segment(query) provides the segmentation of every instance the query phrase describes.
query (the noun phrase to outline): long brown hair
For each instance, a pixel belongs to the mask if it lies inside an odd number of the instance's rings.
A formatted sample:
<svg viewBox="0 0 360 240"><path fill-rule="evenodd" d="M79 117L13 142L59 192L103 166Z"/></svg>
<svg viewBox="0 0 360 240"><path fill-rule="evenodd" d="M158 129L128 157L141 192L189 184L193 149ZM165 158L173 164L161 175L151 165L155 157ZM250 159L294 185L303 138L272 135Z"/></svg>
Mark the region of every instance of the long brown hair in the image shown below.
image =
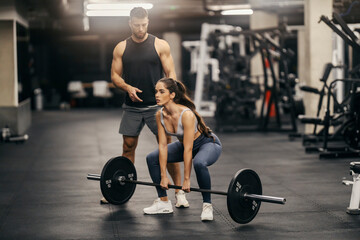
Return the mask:
<svg viewBox="0 0 360 240"><path fill-rule="evenodd" d="M188 95L187 96L187 91L185 86L182 82L175 80L171 78L163 78L158 81L158 82L162 82L169 91L170 93L174 92L175 93L175 97L173 100L175 103L183 105L189 108L195 115L198 122L198 127L197 125L198 130L202 133L207 137L209 137L214 138L211 135L212 130L208 127L207 127L203 119L196 110L195 105Z"/></svg>

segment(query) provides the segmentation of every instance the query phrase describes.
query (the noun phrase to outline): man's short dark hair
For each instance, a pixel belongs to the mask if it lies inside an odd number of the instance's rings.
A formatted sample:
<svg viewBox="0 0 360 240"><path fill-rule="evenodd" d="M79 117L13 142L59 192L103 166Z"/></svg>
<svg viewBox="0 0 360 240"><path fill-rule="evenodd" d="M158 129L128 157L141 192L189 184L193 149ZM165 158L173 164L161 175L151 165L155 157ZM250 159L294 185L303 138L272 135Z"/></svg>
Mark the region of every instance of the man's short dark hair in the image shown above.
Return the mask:
<svg viewBox="0 0 360 240"><path fill-rule="evenodd" d="M136 7L132 9L130 13L130 19L132 19L134 17L142 19L148 17L148 13L147 10L141 7Z"/></svg>

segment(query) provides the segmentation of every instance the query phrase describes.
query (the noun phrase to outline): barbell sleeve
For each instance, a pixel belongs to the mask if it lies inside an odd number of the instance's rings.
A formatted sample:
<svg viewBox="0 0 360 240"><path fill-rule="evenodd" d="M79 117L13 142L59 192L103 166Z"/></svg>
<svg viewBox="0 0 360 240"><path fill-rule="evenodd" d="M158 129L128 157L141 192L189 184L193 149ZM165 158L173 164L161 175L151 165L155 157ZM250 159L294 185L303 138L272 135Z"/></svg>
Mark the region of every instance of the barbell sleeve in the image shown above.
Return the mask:
<svg viewBox="0 0 360 240"><path fill-rule="evenodd" d="M263 201L261 202L266 202L278 204L284 204L286 203L286 199L284 198L269 196L253 194L244 193L243 197L247 199L258 200Z"/></svg>
<svg viewBox="0 0 360 240"><path fill-rule="evenodd" d="M100 181L101 177L99 174L88 174L87 177L88 180L93 180Z"/></svg>

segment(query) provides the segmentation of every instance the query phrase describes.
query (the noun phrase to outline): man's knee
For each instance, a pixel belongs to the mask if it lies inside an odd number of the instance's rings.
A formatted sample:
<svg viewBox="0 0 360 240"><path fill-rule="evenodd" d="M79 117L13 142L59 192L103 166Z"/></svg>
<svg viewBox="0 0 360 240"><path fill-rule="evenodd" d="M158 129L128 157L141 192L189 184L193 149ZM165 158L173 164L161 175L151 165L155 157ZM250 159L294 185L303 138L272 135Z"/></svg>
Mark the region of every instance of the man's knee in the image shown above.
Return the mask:
<svg viewBox="0 0 360 240"><path fill-rule="evenodd" d="M123 144L123 152L126 153L131 153L135 152L136 146L137 148L137 143L138 137L125 137L124 135L123 141L124 139Z"/></svg>
<svg viewBox="0 0 360 240"><path fill-rule="evenodd" d="M123 151L127 153L130 152L134 152L136 148L136 146L135 145L123 144Z"/></svg>

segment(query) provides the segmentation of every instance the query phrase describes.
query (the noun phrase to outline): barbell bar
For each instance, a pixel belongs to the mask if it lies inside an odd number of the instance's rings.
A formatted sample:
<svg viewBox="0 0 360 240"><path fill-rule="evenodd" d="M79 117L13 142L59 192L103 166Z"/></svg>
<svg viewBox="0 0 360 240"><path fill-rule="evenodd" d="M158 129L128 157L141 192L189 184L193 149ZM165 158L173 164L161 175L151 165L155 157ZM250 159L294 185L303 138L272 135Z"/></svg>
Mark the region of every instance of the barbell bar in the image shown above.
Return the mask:
<svg viewBox="0 0 360 240"><path fill-rule="evenodd" d="M255 200L259 200L263 202L266 202L278 204L285 204L287 199L283 198L270 196L259 195L246 193L243 193L243 197L246 198ZM157 187L161 187L161 185L159 184L134 180L128 180L122 176L118 178L120 182L126 182L136 184L153 186ZM211 193L212 194L223 195L227 196L229 192L211 190L196 188L190 188L190 191L201 192ZM182 189L182 186L172 185L168 185L169 188L176 189Z"/></svg>
<svg viewBox="0 0 360 240"><path fill-rule="evenodd" d="M259 200L263 202L266 202L278 204L283 204L287 203L285 198L269 196L253 194L250 194L245 192L242 196L246 199ZM119 176L117 180L121 183L126 183L151 186L160 187L162 186L159 184L154 183L135 180L131 180L127 179L123 176ZM201 192L227 196L228 192L203 189L197 188L190 188L190 191ZM100 181L101 177L99 174L88 174L87 179L92 180L96 180ZM168 188L175 189L182 189L182 186L172 185L168 184Z"/></svg>
<svg viewBox="0 0 360 240"><path fill-rule="evenodd" d="M261 202L265 202L277 204L286 204L286 199L285 198L262 195L262 187L260 179L256 172L250 169L240 169L235 175L231 181L227 192L196 188L190 188L190 191L201 192L205 192L213 194L223 195L227 196L227 202L228 212L234 221L244 224L250 222L256 215L260 208ZM150 182L138 181L135 167L131 161L125 157L120 156L110 159L105 165L102 171L101 175L97 174L88 174L86 179L100 181L100 187L103 195L108 202L114 204L119 205L128 201L132 196L135 190L136 184L160 187L162 186L159 184ZM182 186L172 185L168 185L169 188L176 189L182 189Z"/></svg>

